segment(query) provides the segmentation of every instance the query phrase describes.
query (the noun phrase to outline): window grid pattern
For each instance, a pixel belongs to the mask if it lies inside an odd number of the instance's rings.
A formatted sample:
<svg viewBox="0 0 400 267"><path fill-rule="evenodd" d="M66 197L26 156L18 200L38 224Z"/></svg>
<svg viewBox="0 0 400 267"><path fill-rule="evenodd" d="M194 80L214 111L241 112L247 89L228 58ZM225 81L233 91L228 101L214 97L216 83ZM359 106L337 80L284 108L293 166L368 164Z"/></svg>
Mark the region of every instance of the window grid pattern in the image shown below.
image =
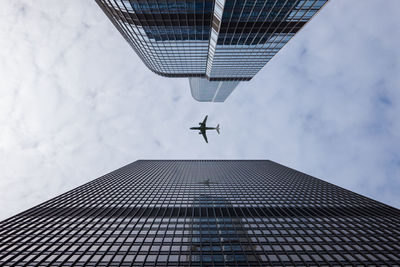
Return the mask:
<svg viewBox="0 0 400 267"><path fill-rule="evenodd" d="M0 266L234 266L333 265L397 265L400 261L400 211L396 209L270 161L144 161L135 162L70 191L0 223Z"/></svg>
<svg viewBox="0 0 400 267"><path fill-rule="evenodd" d="M219 23L214 11L214 25L219 25L215 30L217 37L210 41L210 46L214 46L215 53L209 53L207 75L209 77L217 77L221 78L234 77L247 77L252 78L312 17L320 10L327 0L275 0L271 1L257 0L250 0L246 1L226 1L223 10L222 18Z"/></svg>
<svg viewBox="0 0 400 267"><path fill-rule="evenodd" d="M212 81L248 81L312 18L328 0L186 0L165 1L161 0L95 0L148 67L157 74L169 77L202 77Z"/></svg>
<svg viewBox="0 0 400 267"><path fill-rule="evenodd" d="M212 14L213 4L213 0L186 0L166 1L154 0L140 1L118 0L95 0L99 5L148 67L156 73L163 76L176 77L204 77L207 58L208 46L208 39Z"/></svg>

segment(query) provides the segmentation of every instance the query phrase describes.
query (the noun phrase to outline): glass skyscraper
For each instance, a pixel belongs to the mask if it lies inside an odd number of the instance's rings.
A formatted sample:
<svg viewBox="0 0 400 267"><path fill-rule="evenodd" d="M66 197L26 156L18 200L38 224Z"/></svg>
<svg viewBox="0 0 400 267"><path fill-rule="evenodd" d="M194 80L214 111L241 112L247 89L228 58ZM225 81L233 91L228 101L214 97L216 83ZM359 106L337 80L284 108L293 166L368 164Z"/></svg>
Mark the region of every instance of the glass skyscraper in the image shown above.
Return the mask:
<svg viewBox="0 0 400 267"><path fill-rule="evenodd" d="M399 210L271 161L225 161L203 160L176 161L140 160L101 177L8 219L0 223L0 266L294 266L341 266L345 265L389 266L400 265L400 214Z"/></svg>
<svg viewBox="0 0 400 267"><path fill-rule="evenodd" d="M223 102L235 88L239 81L248 81L305 25L328 0L176 0L172 1L164 0L95 0L115 26L130 44L148 68L160 75L168 77L191 77L190 85L193 96L197 101L206 101ZM219 86L225 88L226 93L220 94L218 90ZM192 87L201 83L202 87ZM205 80L199 83L199 79Z"/></svg>

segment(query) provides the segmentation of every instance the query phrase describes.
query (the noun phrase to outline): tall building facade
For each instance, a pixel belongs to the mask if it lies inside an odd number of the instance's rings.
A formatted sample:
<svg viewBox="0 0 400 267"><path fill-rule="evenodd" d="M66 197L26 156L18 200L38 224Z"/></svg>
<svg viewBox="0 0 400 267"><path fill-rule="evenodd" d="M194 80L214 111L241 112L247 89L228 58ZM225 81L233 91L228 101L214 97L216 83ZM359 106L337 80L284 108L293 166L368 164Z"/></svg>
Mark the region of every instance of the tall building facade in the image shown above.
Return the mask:
<svg viewBox="0 0 400 267"><path fill-rule="evenodd" d="M168 77L187 77L191 80L203 79L203 82L190 82L191 92L206 91L192 96L199 101L206 101L223 102L230 94L219 95L218 87L226 88L226 92L232 92L240 81L248 81L312 18L328 0L176 0L172 1L162 0L95 0L115 26L129 43L149 69L160 75ZM220 85L228 81L227 85ZM203 86L193 88L197 85Z"/></svg>
<svg viewBox="0 0 400 267"><path fill-rule="evenodd" d="M393 266L400 263L400 214L399 210L270 161L144 161L135 162L70 191L0 223L0 266L286 266L301 265L306 266L355 265Z"/></svg>

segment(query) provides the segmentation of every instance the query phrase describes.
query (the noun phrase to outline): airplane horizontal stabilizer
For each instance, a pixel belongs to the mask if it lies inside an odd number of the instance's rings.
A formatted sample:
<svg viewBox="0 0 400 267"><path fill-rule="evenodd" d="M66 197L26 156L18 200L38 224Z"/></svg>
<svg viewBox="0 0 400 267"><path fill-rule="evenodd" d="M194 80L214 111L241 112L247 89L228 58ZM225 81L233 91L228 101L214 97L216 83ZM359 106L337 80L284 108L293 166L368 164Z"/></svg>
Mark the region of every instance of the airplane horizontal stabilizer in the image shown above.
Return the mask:
<svg viewBox="0 0 400 267"><path fill-rule="evenodd" d="M220 133L220 131L219 124L216 126L216 130L219 135Z"/></svg>

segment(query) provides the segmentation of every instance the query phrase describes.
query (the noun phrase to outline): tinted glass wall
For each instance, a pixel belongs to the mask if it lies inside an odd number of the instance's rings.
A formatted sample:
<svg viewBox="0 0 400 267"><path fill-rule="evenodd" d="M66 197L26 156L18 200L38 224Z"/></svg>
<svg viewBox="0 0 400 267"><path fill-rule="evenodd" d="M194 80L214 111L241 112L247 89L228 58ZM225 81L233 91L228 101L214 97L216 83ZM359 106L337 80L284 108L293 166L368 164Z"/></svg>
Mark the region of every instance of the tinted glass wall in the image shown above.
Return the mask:
<svg viewBox="0 0 400 267"><path fill-rule="evenodd" d="M169 77L203 77L213 81L237 81L250 80L312 17L328 0L176 0L172 1L162 0L95 0L149 68L158 74Z"/></svg>
<svg viewBox="0 0 400 267"><path fill-rule="evenodd" d="M400 260L400 211L396 209L270 161L137 161L68 192L0 223L0 266L7 266L155 266L233 266L310 265L396 265Z"/></svg>

